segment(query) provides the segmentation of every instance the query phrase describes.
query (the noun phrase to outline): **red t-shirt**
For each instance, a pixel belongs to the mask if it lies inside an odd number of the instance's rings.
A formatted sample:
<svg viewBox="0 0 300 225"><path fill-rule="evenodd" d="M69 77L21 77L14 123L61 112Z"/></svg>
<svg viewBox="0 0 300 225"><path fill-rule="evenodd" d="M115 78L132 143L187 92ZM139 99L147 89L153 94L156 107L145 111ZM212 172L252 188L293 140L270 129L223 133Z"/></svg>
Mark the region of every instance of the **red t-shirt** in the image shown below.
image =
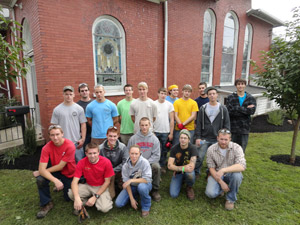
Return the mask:
<svg viewBox="0 0 300 225"><path fill-rule="evenodd" d="M95 164L90 163L87 157L84 158L78 162L74 176L75 177L79 178L83 175L85 178L87 183L91 186L100 186L104 184L105 178L113 177L114 173L113 168L111 163L110 160L102 156L99 156L99 161Z"/></svg>
<svg viewBox="0 0 300 225"><path fill-rule="evenodd" d="M54 166L59 164L61 160L65 162L67 162L66 166L60 171L63 175L69 178L72 178L74 174L76 166L75 159L75 147L74 143L67 139L64 139L64 143L60 146L55 146L53 142L51 141L46 144L42 149L41 155L40 158L40 163L49 163L49 157L51 161L51 165Z"/></svg>

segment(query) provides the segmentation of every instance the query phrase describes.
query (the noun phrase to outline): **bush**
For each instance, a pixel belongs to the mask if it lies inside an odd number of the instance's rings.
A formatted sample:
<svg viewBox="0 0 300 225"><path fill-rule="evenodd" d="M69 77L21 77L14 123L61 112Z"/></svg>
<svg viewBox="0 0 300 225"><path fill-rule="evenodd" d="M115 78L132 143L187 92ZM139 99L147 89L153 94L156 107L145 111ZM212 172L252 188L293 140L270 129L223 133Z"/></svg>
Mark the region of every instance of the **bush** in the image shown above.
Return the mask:
<svg viewBox="0 0 300 225"><path fill-rule="evenodd" d="M267 118L268 123L278 126L282 126L283 125L284 117L284 112L281 110L275 110L277 111L273 111L269 113L268 114L268 120Z"/></svg>
<svg viewBox="0 0 300 225"><path fill-rule="evenodd" d="M290 113L286 113L286 117L291 120L297 120L298 116L297 112L298 111L294 110Z"/></svg>
<svg viewBox="0 0 300 225"><path fill-rule="evenodd" d="M17 147L10 148L6 150L2 159L2 163L9 165L11 162L14 166L15 160L15 159L21 157L22 155L26 155L26 154L25 150L23 146L15 146Z"/></svg>
<svg viewBox="0 0 300 225"><path fill-rule="evenodd" d="M26 153L32 155L36 152L37 145L36 140L36 132L34 124L32 123L28 120L27 125L24 132L24 144Z"/></svg>

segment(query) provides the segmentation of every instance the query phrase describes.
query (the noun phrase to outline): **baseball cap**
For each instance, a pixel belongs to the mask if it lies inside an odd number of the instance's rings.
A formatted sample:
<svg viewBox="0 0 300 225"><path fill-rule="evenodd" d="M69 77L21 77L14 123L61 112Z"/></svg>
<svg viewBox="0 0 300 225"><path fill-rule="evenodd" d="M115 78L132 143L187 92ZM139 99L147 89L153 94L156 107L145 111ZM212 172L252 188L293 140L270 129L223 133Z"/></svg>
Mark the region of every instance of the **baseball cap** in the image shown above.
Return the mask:
<svg viewBox="0 0 300 225"><path fill-rule="evenodd" d="M74 88L71 86L66 86L63 88L63 92L67 91L68 90L74 92Z"/></svg>
<svg viewBox="0 0 300 225"><path fill-rule="evenodd" d="M183 134L187 135L189 139L191 139L191 135L189 131L186 129L184 129L180 131L180 135L179 136L182 134Z"/></svg>

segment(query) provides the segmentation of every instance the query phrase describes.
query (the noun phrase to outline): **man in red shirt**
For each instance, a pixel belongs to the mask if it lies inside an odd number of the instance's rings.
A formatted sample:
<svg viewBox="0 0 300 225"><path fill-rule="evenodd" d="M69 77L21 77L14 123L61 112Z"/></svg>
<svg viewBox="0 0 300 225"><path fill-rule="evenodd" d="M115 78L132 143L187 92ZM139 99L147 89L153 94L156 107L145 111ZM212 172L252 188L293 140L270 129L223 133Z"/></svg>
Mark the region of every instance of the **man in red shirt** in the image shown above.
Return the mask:
<svg viewBox="0 0 300 225"><path fill-rule="evenodd" d="M98 211L107 212L112 208L113 204L108 188L111 180L111 177L114 176L114 171L110 160L104 157L99 155L99 148L97 144L93 143L89 143L86 147L85 154L86 152L86 157L79 161L77 165L73 180L71 186L72 190L69 190L69 195L70 199L74 200L74 214L77 215L79 210L81 210L83 204L84 205L91 207L95 205ZM79 180L82 175L86 179L86 183L84 184L79 183Z"/></svg>
<svg viewBox="0 0 300 225"><path fill-rule="evenodd" d="M47 214L53 207L53 203L51 200L49 182L53 182L55 186L57 191L63 190L64 197L66 201L70 200L68 196L68 189L70 188L72 180L76 165L75 162L75 146L72 141L67 139L63 138L63 131L60 125L51 125L48 130L50 141L43 148L41 154L39 165L39 170L32 173L36 178L40 199L40 203L41 209L37 214L38 219L44 218ZM51 167L47 168L49 160L51 161Z"/></svg>

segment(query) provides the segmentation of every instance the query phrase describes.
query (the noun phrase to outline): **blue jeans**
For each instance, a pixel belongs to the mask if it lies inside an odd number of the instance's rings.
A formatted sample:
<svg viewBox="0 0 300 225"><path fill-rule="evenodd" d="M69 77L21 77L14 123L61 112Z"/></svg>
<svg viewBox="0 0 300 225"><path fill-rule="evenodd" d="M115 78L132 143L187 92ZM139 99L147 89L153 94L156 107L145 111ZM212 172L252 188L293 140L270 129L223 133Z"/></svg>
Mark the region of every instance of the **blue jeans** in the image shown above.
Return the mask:
<svg viewBox="0 0 300 225"><path fill-rule="evenodd" d="M231 202L235 202L237 199L237 194L240 186L242 182L243 177L241 172L237 172L233 173L228 173L223 176L222 179L225 183L227 183L230 190L226 195L226 200L228 200ZM209 176L207 182L207 184L205 194L210 198L215 198L220 195L223 191L219 183L211 176Z"/></svg>
<svg viewBox="0 0 300 225"><path fill-rule="evenodd" d="M196 161L195 170L196 175L200 175L202 166L203 165L203 161L204 161L207 150L211 145L216 143L217 142L204 141L206 142L199 147L197 145L198 156Z"/></svg>
<svg viewBox="0 0 300 225"><path fill-rule="evenodd" d="M161 167L166 167L166 162L167 158L168 148L165 146L167 142L169 133L161 133L155 132L156 137L159 139L161 146L161 157L159 163Z"/></svg>
<svg viewBox="0 0 300 225"><path fill-rule="evenodd" d="M173 137L173 144L172 142L173 146L174 146L174 145L179 143L179 139L180 133L181 130L174 130ZM193 139L194 133L195 131L193 130L189 130L191 136L190 143L193 143Z"/></svg>
<svg viewBox="0 0 300 225"><path fill-rule="evenodd" d="M37 176L39 177L36 177L36 181L40 198L40 206L43 206L47 204L51 201L50 188L49 184L50 182L49 180L41 176ZM64 184L63 193L64 198L66 201L70 201L70 199L68 196L68 191L71 187L72 178L69 178L61 174L61 172L55 172L51 174L58 179Z"/></svg>
<svg viewBox="0 0 300 225"><path fill-rule="evenodd" d="M188 187L192 187L194 185L195 181L195 173L194 171L192 172L187 172L182 174L182 173L175 174L175 176L172 176L172 179L170 185L170 196L173 198L177 198L180 192L183 182L185 182Z"/></svg>
<svg viewBox="0 0 300 225"><path fill-rule="evenodd" d="M234 142L240 145L242 148L245 154L246 146L247 148L249 134L242 134L232 133L232 142Z"/></svg>
<svg viewBox="0 0 300 225"><path fill-rule="evenodd" d="M78 144L76 142L75 147L75 156L76 164L82 159L85 157L85 153L83 149L83 147L82 147L79 149L77 149Z"/></svg>
<svg viewBox="0 0 300 225"><path fill-rule="evenodd" d="M139 195L141 199L141 203L142 211L150 211L151 205L151 198L149 194L152 188L152 184L150 183L139 183L138 186L136 186L130 185L132 192L133 196L137 201ZM125 206L130 200L128 193L126 189L123 189L120 193L116 199L115 203L116 207L120 208Z"/></svg>

